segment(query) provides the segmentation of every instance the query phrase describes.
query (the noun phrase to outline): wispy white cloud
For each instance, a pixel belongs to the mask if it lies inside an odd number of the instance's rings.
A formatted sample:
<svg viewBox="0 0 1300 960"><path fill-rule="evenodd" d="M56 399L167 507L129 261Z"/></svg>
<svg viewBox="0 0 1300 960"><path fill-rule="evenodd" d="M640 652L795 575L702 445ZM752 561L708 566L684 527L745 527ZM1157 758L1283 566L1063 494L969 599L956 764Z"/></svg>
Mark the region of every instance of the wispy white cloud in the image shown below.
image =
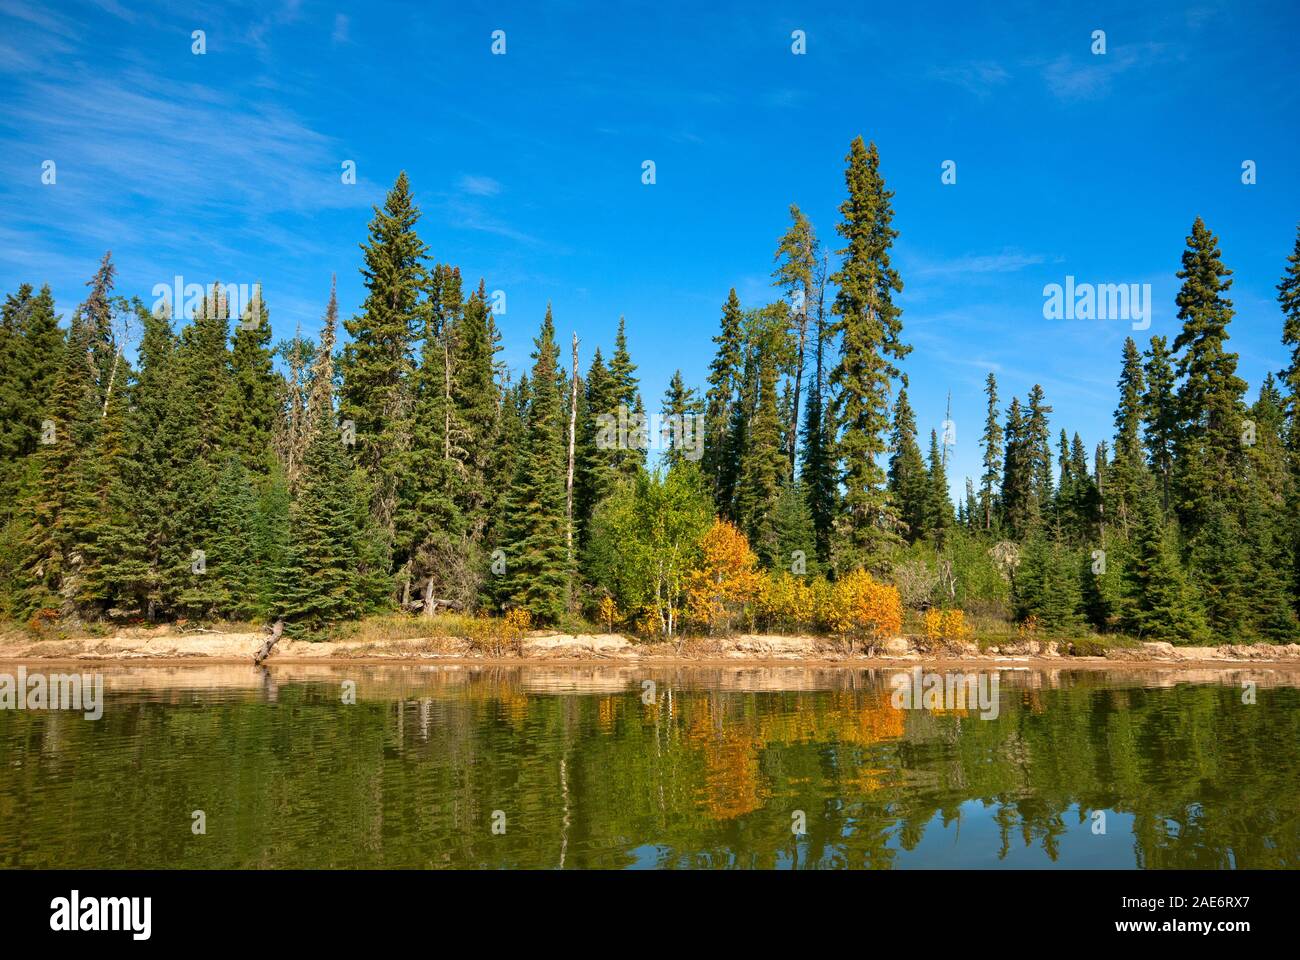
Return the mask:
<svg viewBox="0 0 1300 960"><path fill-rule="evenodd" d="M908 272L916 276L939 277L961 276L976 274L1000 274L1017 272L1029 267L1049 262L1049 258L1042 254L1026 253L1013 250L1007 250L994 254L974 254L941 260L919 260L912 263Z"/></svg>
<svg viewBox="0 0 1300 960"><path fill-rule="evenodd" d="M982 98L988 96L1011 80L1011 75L1000 63L985 60L952 65L934 70L933 75L937 80L955 84Z"/></svg>
<svg viewBox="0 0 1300 960"><path fill-rule="evenodd" d="M1144 43L1111 47L1106 54L1079 56L1064 54L1042 66L1042 75L1051 93L1061 100L1070 101L1097 99L1109 93L1115 80L1131 70L1159 65L1163 57L1164 45L1157 43Z"/></svg>
<svg viewBox="0 0 1300 960"><path fill-rule="evenodd" d="M458 182L459 188L466 193L471 195L488 197L497 195L501 192L502 186L498 181L488 176L467 174L462 176Z"/></svg>

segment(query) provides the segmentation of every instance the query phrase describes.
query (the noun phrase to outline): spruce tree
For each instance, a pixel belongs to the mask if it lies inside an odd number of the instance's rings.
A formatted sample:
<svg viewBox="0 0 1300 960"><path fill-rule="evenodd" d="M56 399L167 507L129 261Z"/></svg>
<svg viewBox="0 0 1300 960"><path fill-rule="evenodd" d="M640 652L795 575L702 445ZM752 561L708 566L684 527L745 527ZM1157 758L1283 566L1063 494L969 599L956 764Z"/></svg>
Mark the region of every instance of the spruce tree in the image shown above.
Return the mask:
<svg viewBox="0 0 1300 960"><path fill-rule="evenodd" d="M800 479L782 486L773 509L772 528L776 545L769 560L771 570L787 570L799 575L814 578L822 574L822 566L816 552L815 531L812 514L808 505L808 497Z"/></svg>
<svg viewBox="0 0 1300 960"><path fill-rule="evenodd" d="M841 267L830 279L839 286L832 311L837 318L831 331L841 338L841 354L830 382L838 390L833 403L837 453L844 490L842 568L882 567L888 547L897 540L885 486L885 475L876 458L886 450L891 381L900 374L894 365L911 351L902 341L901 311L892 298L903 289L902 281L890 261L890 248L898 232L892 228L892 191L887 190L879 171L879 155L874 143L868 148L859 136L853 142L846 160L847 199L839 206L843 219L836 229L845 242Z"/></svg>
<svg viewBox="0 0 1300 960"><path fill-rule="evenodd" d="M993 532L997 501L996 492L1001 481L1003 464L1003 432L999 419L997 385L994 373L989 372L986 379L985 392L987 399L987 409L985 426L981 439L984 471L981 477L979 508L981 516L980 527L987 532Z"/></svg>
<svg viewBox="0 0 1300 960"><path fill-rule="evenodd" d="M723 307L719 334L712 339L718 348L710 364L705 395L704 452L701 464L702 472L713 487L715 506L719 513L726 515L734 498L735 465L728 455L728 440L741 374L744 346L743 322L744 316L736 291L732 288Z"/></svg>
<svg viewBox="0 0 1300 960"><path fill-rule="evenodd" d="M161 566L162 590L179 612L189 616L207 616L223 601L218 581L203 572L206 554L211 551L211 539L217 534L217 486L224 455L233 452L227 448L226 415L230 386L229 327L224 295L219 285L215 283L179 337L169 413L176 421L174 454L176 459L175 494L170 503L171 512L165 520Z"/></svg>
<svg viewBox="0 0 1300 960"><path fill-rule="evenodd" d="M1007 412L1007 419L1004 433L1005 443L1001 497L1002 510L1009 535L1017 540L1025 538L1033 527L1036 520L1033 501L1033 463L1028 446L1025 419L1019 399L1014 396Z"/></svg>
<svg viewBox="0 0 1300 960"><path fill-rule="evenodd" d="M74 483L80 493L72 512L72 524L77 530L79 573L75 600L79 611L86 616L99 616L114 608L130 611L140 608L150 580L145 535L136 507L139 495L152 493L142 470L130 422L129 398L125 388L109 392L88 453L77 461ZM121 370L123 381L127 380L127 371Z"/></svg>
<svg viewBox="0 0 1300 960"><path fill-rule="evenodd" d="M161 307L157 312L142 314L142 336L138 349L138 371L133 392L132 429L140 482L130 485L134 494L132 511L144 539L144 559L147 569L146 583L142 584L142 600L145 616L151 623L173 615L172 603L178 588L171 569L174 545L180 540L179 531L184 513L180 504L180 478L188 463L188 452L183 444L189 408L182 391L177 389L179 380L178 343L168 312Z"/></svg>
<svg viewBox="0 0 1300 960"><path fill-rule="evenodd" d="M1034 617L1040 629L1046 634L1069 636L1079 633L1083 626L1082 600L1076 555L1060 543L1047 538L1036 532L1025 544L1012 583L1014 616L1019 622Z"/></svg>
<svg viewBox="0 0 1300 960"><path fill-rule="evenodd" d="M1167 519L1170 512L1175 440L1179 427L1175 375L1172 364L1172 356L1165 337L1154 336L1146 353L1143 373L1146 388L1142 398L1143 424L1143 437L1148 463L1160 490L1162 515Z"/></svg>
<svg viewBox="0 0 1300 960"><path fill-rule="evenodd" d="M1141 356L1134 340L1130 337L1124 340L1123 365L1119 381L1120 401L1114 415L1115 429L1114 459L1109 472L1108 499L1111 504L1111 512L1124 537L1128 536L1132 525L1135 505L1145 481L1146 472L1140 432L1145 415L1143 397L1146 389Z"/></svg>
<svg viewBox="0 0 1300 960"><path fill-rule="evenodd" d="M616 408L625 410L629 424L639 424L644 422L645 410L639 389L639 382L636 376L637 367L631 359L627 344L625 319L620 316L615 342L615 349L609 365L609 372L612 384L612 397ZM648 434L629 426L627 443L614 451L614 461L619 472L625 478L635 477L646 465L646 448L641 442L648 439Z"/></svg>
<svg viewBox="0 0 1300 960"><path fill-rule="evenodd" d="M755 391L753 400L746 400L744 407L753 411L743 425L744 444L740 448L739 476L735 500L735 512L738 523L762 561L769 565L773 564L778 547L772 516L788 466L781 439L781 420L777 396L777 384L782 342L787 337L785 322L787 312L783 304L777 304L750 315L750 368L756 371L756 381L748 386Z"/></svg>
<svg viewBox="0 0 1300 960"><path fill-rule="evenodd" d="M1225 295L1231 286L1231 272L1223 265L1217 240L1198 217L1193 225L1177 276L1184 282L1176 298L1183 327L1173 345L1181 383L1177 395L1179 426L1175 439L1174 460L1177 509L1187 531L1193 536L1209 519L1217 504L1234 503L1241 494L1242 455L1240 437L1244 415L1244 382L1236 375L1237 355L1225 349L1234 308Z"/></svg>
<svg viewBox="0 0 1300 960"><path fill-rule="evenodd" d="M1163 511L1154 494L1141 496L1136 506L1132 544L1124 569L1119 614L1120 628L1144 640L1188 644L1196 644L1206 640L1207 628L1192 591L1187 582L1170 533L1163 518Z"/></svg>
<svg viewBox="0 0 1300 960"><path fill-rule="evenodd" d="M927 468L925 476L925 491L926 495L924 529L926 534L940 544L954 523L953 509L945 466L937 432L932 429L931 433Z"/></svg>
<svg viewBox="0 0 1300 960"><path fill-rule="evenodd" d="M577 524L577 537L580 555L587 543L591 519L596 509L612 492L617 481L615 436L617 416L613 396L613 384L598 346L583 382L583 415L579 417L577 442L574 510Z"/></svg>
<svg viewBox="0 0 1300 960"><path fill-rule="evenodd" d="M529 611L540 622L557 623L567 608L569 580L565 534L565 468L562 443L562 407L557 378L558 354L550 305L535 344L527 420L507 505L506 554L508 592L511 603Z"/></svg>
<svg viewBox="0 0 1300 960"><path fill-rule="evenodd" d="M410 437L410 446L401 462L397 482L397 505L394 516L393 560L397 563L403 602L407 602L416 583L429 588L440 576L448 550L463 550L466 527L458 502L465 477L463 435L460 416L452 400L453 367L451 361L459 303L459 282L447 269L438 264L432 273L431 288L422 319L420 358L410 386L412 414L403 432Z"/></svg>
<svg viewBox="0 0 1300 960"><path fill-rule="evenodd" d="M362 246L364 261L362 273L367 291L361 314L344 323L352 339L344 348L342 359L343 384L339 408L339 419L355 428L354 458L371 484L370 510L380 529L393 538L397 511L399 475L411 443L409 433L414 356L412 347L421 330L422 308L421 295L425 282L426 247L414 230L421 215L413 200L407 175L402 171L368 226L368 241Z"/></svg>
<svg viewBox="0 0 1300 960"><path fill-rule="evenodd" d="M299 492L290 509L288 543L277 579L273 614L286 620L286 632L316 638L332 625L359 614L364 605L365 530L370 522L368 504L359 496L343 434L336 420L333 397L336 300L332 293L313 370L313 384L309 412L309 438Z"/></svg>
<svg viewBox="0 0 1300 960"><path fill-rule="evenodd" d="M255 477L262 478L270 473L272 462L272 440L284 384L283 380L275 371L271 347L272 331L268 313L259 285L233 333L230 362L231 369L225 415L226 445Z"/></svg>
<svg viewBox="0 0 1300 960"><path fill-rule="evenodd" d="M821 569L830 565L832 536L837 493L834 464L830 448L830 426L824 398L823 359L823 322L819 312L816 334L814 374L810 381L803 428L803 457L800 476L813 526L816 558Z"/></svg>
<svg viewBox="0 0 1300 960"><path fill-rule="evenodd" d="M1029 522L1032 527L1043 522L1049 505L1053 499L1054 488L1050 444L1050 429L1048 417L1053 408L1046 404L1041 385L1035 384L1028 395L1027 412L1024 430L1025 435L1024 450L1030 477Z"/></svg>
<svg viewBox="0 0 1300 960"><path fill-rule="evenodd" d="M1288 257L1288 265L1278 286L1278 300L1284 316L1282 343L1291 349L1288 365L1281 373L1286 389L1284 434L1290 459L1291 481L1287 505L1288 520L1284 534L1291 544L1290 569L1290 588L1293 610L1300 613L1300 226L1298 226L1294 250Z"/></svg>
<svg viewBox="0 0 1300 960"><path fill-rule="evenodd" d="M793 390L788 419L783 421L787 424L788 454L792 473L796 460L796 438L801 397L809 314L814 295L814 278L818 255L818 245L811 223L795 204L791 204L790 209L792 224L780 241L774 259L779 264L773 274L774 284L786 290L791 303L797 343Z"/></svg>
<svg viewBox="0 0 1300 960"><path fill-rule="evenodd" d="M1286 386L1287 406L1287 416L1289 423L1289 445L1292 452L1300 451L1300 386L1300 225L1298 225L1294 249L1287 259L1287 266L1278 287L1278 301L1284 316L1282 343L1291 349L1288 365L1281 375Z"/></svg>
<svg viewBox="0 0 1300 960"><path fill-rule="evenodd" d="M926 467L917 441L915 416L909 403L906 387L899 389L893 409L893 420L887 478L888 489L899 518L904 525L908 539L914 541L923 537L929 532L930 493Z"/></svg>
<svg viewBox="0 0 1300 960"><path fill-rule="evenodd" d="M471 537L479 539L487 524L486 510L489 499L486 492L499 407L501 400L494 376L496 355L500 348L496 341L484 280L465 304L454 367L455 373L451 386L452 400L462 427L461 446L463 450L461 465L464 474L458 504Z"/></svg>
<svg viewBox="0 0 1300 960"><path fill-rule="evenodd" d="M36 455L36 477L25 504L22 517L25 531L20 548L20 576L24 585L18 607L20 615L27 617L48 608L64 616L76 616L81 533L75 522L84 491L74 481L81 476L79 461L93 447L99 414L98 390L89 329L80 310L72 316L62 363L43 422L42 442Z"/></svg>
<svg viewBox="0 0 1300 960"><path fill-rule="evenodd" d="M22 285L17 293L7 296L0 314L0 432L0 493L3 497L5 515L10 515L21 494L22 461L36 452L40 444L43 420L63 363L64 336L59 327L49 286L34 294L30 285Z"/></svg>
<svg viewBox="0 0 1300 960"><path fill-rule="evenodd" d="M686 388L679 368L674 374L663 400L662 413L664 420L664 465L670 470L696 455L693 450L698 450L700 423L702 405L694 388Z"/></svg>

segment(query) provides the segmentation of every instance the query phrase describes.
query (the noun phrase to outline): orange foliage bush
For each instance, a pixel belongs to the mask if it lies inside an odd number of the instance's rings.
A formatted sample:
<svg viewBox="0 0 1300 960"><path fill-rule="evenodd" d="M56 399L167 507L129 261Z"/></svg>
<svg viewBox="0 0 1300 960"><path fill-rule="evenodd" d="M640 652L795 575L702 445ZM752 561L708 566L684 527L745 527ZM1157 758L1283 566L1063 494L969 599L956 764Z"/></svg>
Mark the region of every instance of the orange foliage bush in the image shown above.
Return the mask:
<svg viewBox="0 0 1300 960"><path fill-rule="evenodd" d="M731 523L717 518L703 537L701 545L702 554L700 566L688 574L686 582L686 609L688 618L711 631L729 628L734 618L759 596L763 578L758 568L758 561L745 536Z"/></svg>

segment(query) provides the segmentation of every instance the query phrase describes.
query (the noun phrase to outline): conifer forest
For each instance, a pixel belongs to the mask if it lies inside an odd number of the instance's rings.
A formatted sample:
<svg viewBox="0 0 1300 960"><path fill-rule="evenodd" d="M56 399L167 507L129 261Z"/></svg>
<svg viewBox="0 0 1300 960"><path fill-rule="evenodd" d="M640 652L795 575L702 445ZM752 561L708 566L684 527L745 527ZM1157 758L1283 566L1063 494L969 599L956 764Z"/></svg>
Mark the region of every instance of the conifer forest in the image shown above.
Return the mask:
<svg viewBox="0 0 1300 960"><path fill-rule="evenodd" d="M1190 208L1177 295L1178 335L1127 339L1115 360L1113 434L1092 444L1058 420L1042 386L1013 397L988 372L979 437L983 469L954 498L946 435L919 435L909 395L907 320L897 302L905 281L891 261L897 196L886 186L887 159L859 136L848 148L838 223L815 225L792 203L786 232L772 241L770 298L745 304L734 290L717 306L715 348L705 382L688 384L679 372L661 398L641 391L635 352L664 349L652 332L610 321L611 341L589 350L550 309L536 320L529 367L507 367L489 279L462 275L454 254L422 239L418 186L398 174L360 244L366 299L352 316L341 311L329 276L320 276L320 328L275 343L260 291L235 314L219 281L190 302L159 305L118 286L111 252L86 281L84 300L64 316L39 275L5 295L0 326L0 579L3 616L31 632L97 625L282 621L289 635L319 639L372 615L432 616L448 612L525 627L602 628L653 641L742 629L812 632L871 642L903 631L1032 631L1085 644L1121 637L1186 644L1300 639L1300 247L1277 250L1276 372L1247 385L1232 347L1232 253Z"/></svg>

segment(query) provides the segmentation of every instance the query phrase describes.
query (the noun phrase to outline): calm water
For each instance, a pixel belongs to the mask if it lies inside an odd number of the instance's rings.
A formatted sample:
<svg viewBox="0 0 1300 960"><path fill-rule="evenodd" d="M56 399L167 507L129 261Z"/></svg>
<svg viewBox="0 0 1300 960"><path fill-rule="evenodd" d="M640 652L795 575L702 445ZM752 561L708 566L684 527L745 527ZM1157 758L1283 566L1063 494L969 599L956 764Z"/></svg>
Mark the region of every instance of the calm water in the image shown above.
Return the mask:
<svg viewBox="0 0 1300 960"><path fill-rule="evenodd" d="M1110 867L1295 868L1300 860L1300 676L1261 669L1229 673L1002 671L996 719L961 710L900 710L891 705L891 670L768 668L657 670L635 667L550 668L362 667L284 665L265 671L239 666L106 668L103 719L88 722L79 713L0 710L0 867L332 867L725 868ZM1242 678L1259 682L1256 704L1242 704ZM341 703L346 680L356 683L356 704ZM196 809L206 815L206 835L191 831ZM807 819L804 836L791 832L797 810ZM654 680L653 704L642 702L646 679Z"/></svg>

